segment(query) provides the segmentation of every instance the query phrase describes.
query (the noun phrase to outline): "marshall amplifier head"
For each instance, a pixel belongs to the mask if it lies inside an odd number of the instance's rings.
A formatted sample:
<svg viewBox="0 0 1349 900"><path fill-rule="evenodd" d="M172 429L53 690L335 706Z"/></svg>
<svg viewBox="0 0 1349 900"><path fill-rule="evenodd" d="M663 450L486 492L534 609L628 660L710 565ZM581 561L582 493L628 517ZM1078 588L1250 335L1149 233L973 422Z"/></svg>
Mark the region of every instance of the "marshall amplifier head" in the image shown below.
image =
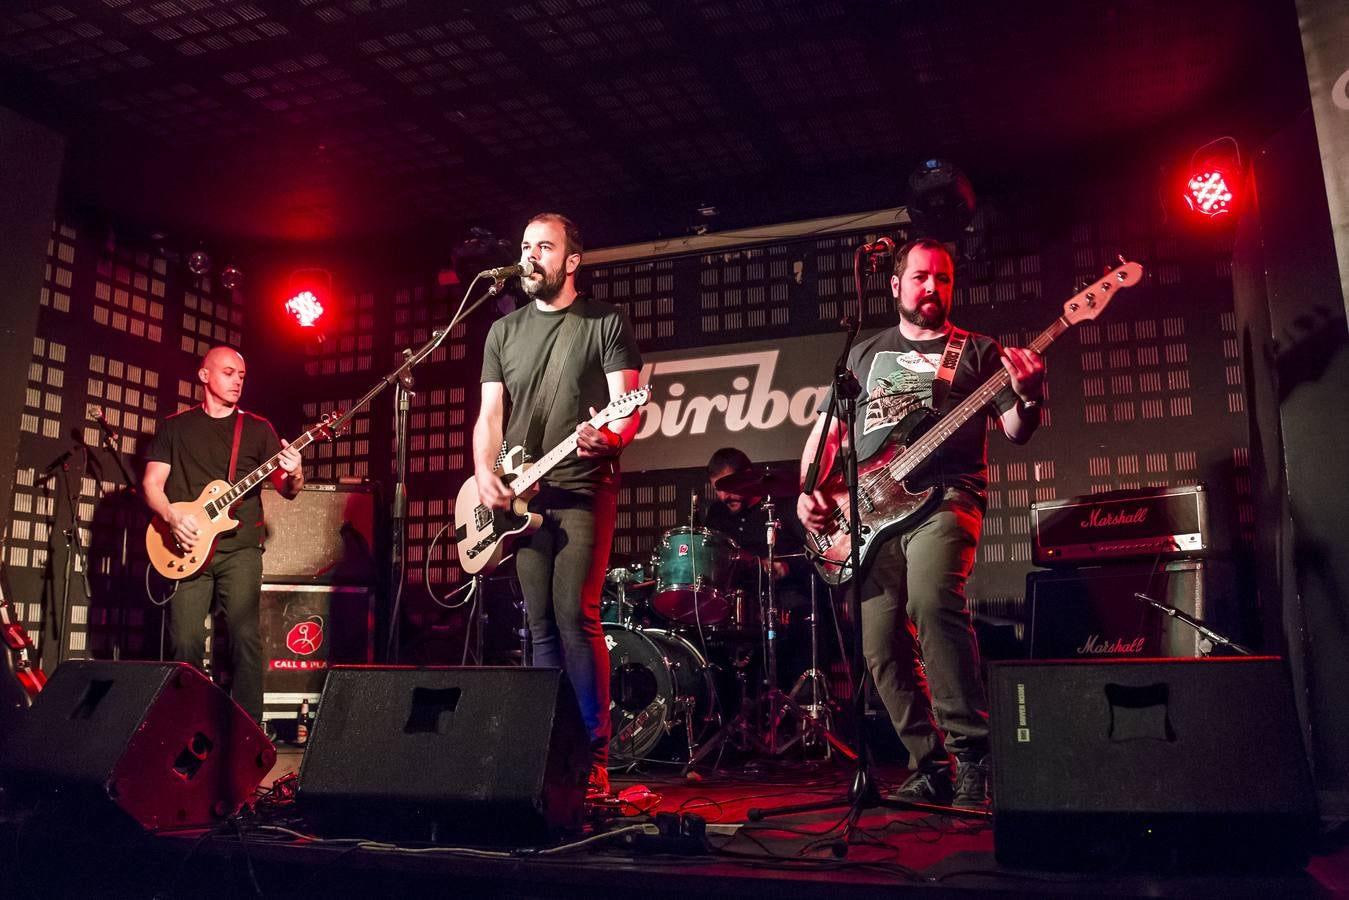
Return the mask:
<svg viewBox="0 0 1349 900"><path fill-rule="evenodd" d="M1040 566L1094 564L1106 560L1202 557L1213 549L1209 496L1202 484L1185 486L1109 492L1036 503L1031 505L1033 562Z"/></svg>

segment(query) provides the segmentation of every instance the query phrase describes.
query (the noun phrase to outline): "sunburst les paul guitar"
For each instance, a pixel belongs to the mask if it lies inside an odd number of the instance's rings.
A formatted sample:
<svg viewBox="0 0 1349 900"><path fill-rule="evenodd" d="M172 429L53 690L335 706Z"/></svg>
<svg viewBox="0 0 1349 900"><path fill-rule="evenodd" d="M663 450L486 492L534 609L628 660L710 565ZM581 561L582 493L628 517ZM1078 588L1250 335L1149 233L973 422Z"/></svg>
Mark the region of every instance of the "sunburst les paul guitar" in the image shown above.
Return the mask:
<svg viewBox="0 0 1349 900"><path fill-rule="evenodd" d="M493 510L480 502L475 478L466 479L458 492L455 505L456 544L460 566L470 575L488 574L503 561L512 540L537 530L542 523L542 516L528 511L528 500L537 493L539 481L556 465L577 449L577 435L573 433L534 463L526 463L523 447L517 446L501 455L496 472L516 494L511 509ZM619 396L587 421L597 429L611 422L626 418L649 401L651 392L648 385Z"/></svg>
<svg viewBox="0 0 1349 900"><path fill-rule="evenodd" d="M146 547L151 565L164 578L180 580L193 576L209 562L220 535L238 527L239 523L232 516L233 509L243 496L279 468L279 452L233 484L221 479L210 482L195 500L177 502L170 505L178 512L194 514L200 526L199 538L190 552L178 544L167 521L158 515L153 518L146 531ZM300 452L316 440L329 440L344 429L354 412L326 414L289 445Z"/></svg>
<svg viewBox="0 0 1349 900"><path fill-rule="evenodd" d="M1011 382L1008 373L1002 369L945 415L939 417L930 409L915 410L895 425L882 450L858 466L861 570L866 571L873 549L880 546L885 539L916 525L941 500L936 486L912 493L905 480L927 462L945 441ZM822 578L833 586L851 578L852 539L848 515L848 492L842 473L835 473L818 487L837 508L825 531L808 534L808 544ZM1139 264L1121 260L1122 264L1066 301L1063 315L1032 341L1029 348L1041 354L1061 335L1078 322L1097 318L1117 291L1138 284L1144 271Z"/></svg>

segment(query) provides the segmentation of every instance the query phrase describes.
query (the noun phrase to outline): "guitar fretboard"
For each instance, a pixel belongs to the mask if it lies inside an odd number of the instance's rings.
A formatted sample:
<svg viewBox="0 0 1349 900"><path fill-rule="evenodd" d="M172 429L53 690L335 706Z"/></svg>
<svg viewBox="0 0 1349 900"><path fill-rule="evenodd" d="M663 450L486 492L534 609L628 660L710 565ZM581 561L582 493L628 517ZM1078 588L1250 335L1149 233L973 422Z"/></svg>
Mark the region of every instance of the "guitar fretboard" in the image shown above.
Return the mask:
<svg viewBox="0 0 1349 900"><path fill-rule="evenodd" d="M208 515L213 520L221 514L253 488L273 473L279 466L280 451L228 489L220 496L206 503L205 508ZM313 430L308 430L290 444L290 448L301 451L316 439Z"/></svg>

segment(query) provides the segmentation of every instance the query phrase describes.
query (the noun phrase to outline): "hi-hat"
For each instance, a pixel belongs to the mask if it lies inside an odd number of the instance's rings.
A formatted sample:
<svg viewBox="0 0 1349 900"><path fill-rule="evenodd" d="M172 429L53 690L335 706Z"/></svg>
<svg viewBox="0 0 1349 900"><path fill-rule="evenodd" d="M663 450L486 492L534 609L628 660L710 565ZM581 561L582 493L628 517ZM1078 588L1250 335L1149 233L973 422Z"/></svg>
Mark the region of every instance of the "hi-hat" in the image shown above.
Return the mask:
<svg viewBox="0 0 1349 900"><path fill-rule="evenodd" d="M755 497L770 495L793 495L799 492L799 481L795 473L772 469L767 466L759 466L724 475L713 484L717 490L742 496Z"/></svg>

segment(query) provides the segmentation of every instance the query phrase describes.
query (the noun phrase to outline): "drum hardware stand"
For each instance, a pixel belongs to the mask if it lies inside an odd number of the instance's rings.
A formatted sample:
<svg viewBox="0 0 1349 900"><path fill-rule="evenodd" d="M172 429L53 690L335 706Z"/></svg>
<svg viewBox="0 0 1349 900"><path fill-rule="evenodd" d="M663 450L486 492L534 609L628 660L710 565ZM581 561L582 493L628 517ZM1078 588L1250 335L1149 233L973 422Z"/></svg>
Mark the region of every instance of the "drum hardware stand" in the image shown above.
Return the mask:
<svg viewBox="0 0 1349 900"><path fill-rule="evenodd" d="M858 462L854 447L840 442L838 451L848 491L848 520L851 541L850 576L850 612L854 630L851 651L851 671L858 675L854 703L857 726L857 767L847 793L837 799L778 807L773 809L751 808L746 816L754 823L772 817L843 807L849 808L841 836L834 846L836 855L845 855L864 810L880 807L897 810L916 810L987 819L989 812L929 806L881 797L872 778L865 726L865 681L869 677L862 649L862 621L861 524L858 484ZM846 339L833 373L833 402L828 405L814 459L807 471L803 487L803 493L813 493L822 478L820 464L831 425L835 418L850 425L856 421L857 400L863 389L847 365L852 346L861 327L861 312L864 308L861 268L865 248L859 248L855 256L855 277L858 300L859 318L845 317L840 324L846 332Z"/></svg>
<svg viewBox="0 0 1349 900"><path fill-rule="evenodd" d="M803 744L823 738L827 747L833 747L848 759L856 759L856 754L832 732L818 714L818 703L813 701L810 708L800 705L796 699L807 677L813 684L818 676L820 686L824 679L815 667L817 660L816 623L812 620L812 646L811 669L798 680L791 693L784 693L778 686L777 652L779 617L776 600L775 554L776 532L781 523L775 518L776 509L771 497L766 497L762 504L766 513L767 579L765 678L767 687L763 697L767 712L767 736L762 742L770 756L782 755L799 743ZM789 715L800 723L792 737L779 744L780 727ZM812 578L812 617L815 618L814 597L814 584Z"/></svg>
<svg viewBox="0 0 1349 900"><path fill-rule="evenodd" d="M856 754L834 734L827 679L818 666L818 638L819 616L816 579L812 576L810 580L811 606L811 667L799 677L787 695L803 709L806 716L800 720L801 731L797 735L803 746L817 745L822 736L825 741L823 747L826 760L835 747L848 760L856 760ZM801 703L801 697L808 688L810 700L806 703Z"/></svg>

